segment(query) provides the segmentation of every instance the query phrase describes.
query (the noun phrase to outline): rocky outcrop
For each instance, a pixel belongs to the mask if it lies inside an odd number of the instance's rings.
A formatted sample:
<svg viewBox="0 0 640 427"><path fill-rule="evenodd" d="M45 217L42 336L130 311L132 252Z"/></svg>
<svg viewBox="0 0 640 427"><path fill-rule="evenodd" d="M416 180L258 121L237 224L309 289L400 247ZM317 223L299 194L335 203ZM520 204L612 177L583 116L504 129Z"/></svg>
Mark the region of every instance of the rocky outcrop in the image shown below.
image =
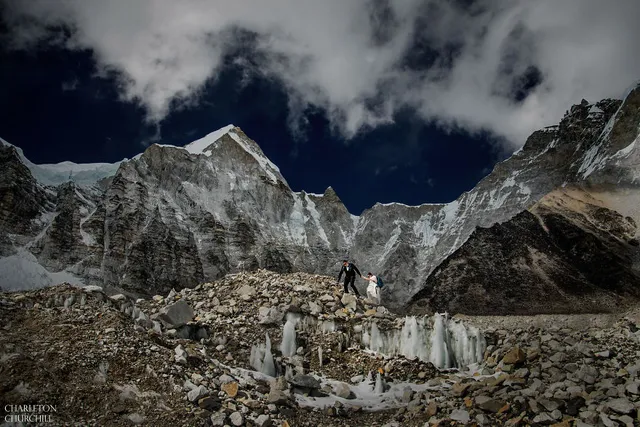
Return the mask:
<svg viewBox="0 0 640 427"><path fill-rule="evenodd" d="M484 228L506 221L529 207L553 190L567 184L588 185L607 182L616 186L620 175L635 176L634 158L639 155L638 146L628 144L631 131L613 132L623 125L617 122L622 118L640 123L640 115L636 106L636 97L640 95L640 88L635 88L624 101L606 100L591 105L586 101L572 107L557 126L552 126L533 133L520 151L500 164L473 189L449 204L439 205L404 206L399 204L377 205L362 214L354 247L354 256L378 266L378 272L384 277L397 306L407 302L425 286L425 280L442 262L465 242L478 226ZM628 181L627 186L637 189L640 185L640 176ZM615 175L604 167L609 164L614 165ZM617 149L621 146L627 147L621 152Z"/></svg>
<svg viewBox="0 0 640 427"><path fill-rule="evenodd" d="M549 194L530 209L501 224L476 229L467 242L439 266L427 280L426 285L412 300L410 307L412 312L446 311L454 313L481 314L516 314L615 311L640 299L640 275L633 264L640 246L636 238L637 226L633 218L624 216L604 206L603 202L581 190L565 188Z"/></svg>
<svg viewBox="0 0 640 427"><path fill-rule="evenodd" d="M54 198L51 193L46 191L32 176L29 170L21 161L17 151L14 147L0 144L0 201L0 255L10 255L12 246L25 244L43 229L46 223L46 213L51 210Z"/></svg>

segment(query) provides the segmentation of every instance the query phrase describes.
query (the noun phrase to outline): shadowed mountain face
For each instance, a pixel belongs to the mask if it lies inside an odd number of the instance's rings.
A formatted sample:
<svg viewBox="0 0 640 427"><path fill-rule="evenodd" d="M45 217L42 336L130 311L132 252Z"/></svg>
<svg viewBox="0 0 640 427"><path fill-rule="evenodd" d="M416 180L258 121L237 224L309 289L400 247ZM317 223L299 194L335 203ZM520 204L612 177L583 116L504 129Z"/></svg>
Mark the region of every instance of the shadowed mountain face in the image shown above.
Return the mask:
<svg viewBox="0 0 640 427"><path fill-rule="evenodd" d="M602 312L615 311L640 297L640 275L633 265L638 253L637 227L634 218L624 216L610 209L584 191L563 189L551 193L530 209L501 224L476 229L466 243L439 266L426 281L426 285L412 300L408 307L415 313L438 311L472 314L513 314Z"/></svg>
<svg viewBox="0 0 640 427"><path fill-rule="evenodd" d="M637 221L640 150L638 139L640 92L637 87L623 101L607 100L573 106L558 125L531 134L522 150L500 164L473 189L449 204L428 204L412 207L399 204L377 204L358 217L350 214L331 187L322 195L292 192L277 168L239 128L228 126L182 148L152 144L143 154L115 165L31 164L18 149L4 142L0 145L0 256L1 288L8 289L45 286L63 280L106 286L149 295L195 285L238 271L265 268L280 272L301 271L333 275L338 273L340 260L347 254L363 269L374 271L385 278L386 305L402 307L432 281L431 272L464 244L477 227L490 227L513 219L525 227L533 221L523 212L554 190L566 184L591 188L606 188L600 199ZM568 225L555 225L568 233ZM550 215L548 228L556 223Z"/></svg>

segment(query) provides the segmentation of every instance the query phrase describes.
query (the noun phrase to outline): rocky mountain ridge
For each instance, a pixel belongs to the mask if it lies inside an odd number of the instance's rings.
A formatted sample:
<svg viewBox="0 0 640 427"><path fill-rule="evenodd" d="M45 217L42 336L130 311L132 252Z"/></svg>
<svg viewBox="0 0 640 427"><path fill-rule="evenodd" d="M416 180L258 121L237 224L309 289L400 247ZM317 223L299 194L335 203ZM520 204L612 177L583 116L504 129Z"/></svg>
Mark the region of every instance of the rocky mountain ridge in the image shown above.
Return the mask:
<svg viewBox="0 0 640 427"><path fill-rule="evenodd" d="M136 158L121 162L113 176L94 175L95 184L69 182L53 186L39 180L17 148L3 143L0 149L3 171L0 176L0 268L4 274L3 290L31 284L51 284L61 277L144 295L167 292L171 288L189 287L237 271L265 268L280 272L303 271L327 274L337 273L339 260L347 254L363 268L374 270L385 277L387 304L398 307L406 303L423 288L432 271L466 242L477 227L488 227L510 219L562 185L587 186L604 193L637 222L637 211L633 207L640 178L637 167L640 156L638 138L640 88L633 88L623 101L605 100L592 105L585 101L571 108L559 124L533 133L519 152L497 166L476 187L449 204L407 206L398 204L376 205L358 217L351 215L331 188L322 195L292 192L277 168L240 129L229 126L183 148L154 144Z"/></svg>
<svg viewBox="0 0 640 427"><path fill-rule="evenodd" d="M637 271L640 242L637 238L638 227L634 219L607 208L604 203L583 190L566 187L548 194L529 209L500 224L476 229L465 243L441 264L427 280L425 287L413 297L410 306L414 313L440 311L484 315L495 314L521 314L577 312L585 313L614 312L624 307L636 304L640 296L640 276Z"/></svg>

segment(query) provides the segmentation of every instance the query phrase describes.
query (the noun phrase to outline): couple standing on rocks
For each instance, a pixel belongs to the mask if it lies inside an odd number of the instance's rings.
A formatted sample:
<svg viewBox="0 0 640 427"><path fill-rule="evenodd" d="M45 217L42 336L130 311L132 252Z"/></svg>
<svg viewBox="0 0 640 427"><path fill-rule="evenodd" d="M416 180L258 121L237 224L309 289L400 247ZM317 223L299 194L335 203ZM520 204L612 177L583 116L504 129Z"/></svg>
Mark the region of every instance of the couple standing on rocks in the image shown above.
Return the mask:
<svg viewBox="0 0 640 427"><path fill-rule="evenodd" d="M355 280L356 274L363 279L370 282L367 288L367 295L369 299L379 305L381 304L380 295L380 290L378 286L378 278L370 272L367 275L367 277L363 277L355 264L351 263L347 260L343 260L343 264L337 279L336 284L339 284L342 274L345 273L344 286L344 293L349 294L348 287L350 285L357 297L361 297L355 285Z"/></svg>

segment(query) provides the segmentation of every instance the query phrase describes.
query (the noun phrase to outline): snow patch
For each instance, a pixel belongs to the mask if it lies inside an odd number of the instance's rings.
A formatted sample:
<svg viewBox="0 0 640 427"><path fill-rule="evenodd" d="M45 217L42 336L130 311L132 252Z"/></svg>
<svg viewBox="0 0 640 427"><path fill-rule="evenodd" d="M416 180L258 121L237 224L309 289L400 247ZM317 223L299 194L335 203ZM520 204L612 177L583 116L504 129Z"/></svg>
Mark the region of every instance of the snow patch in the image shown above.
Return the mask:
<svg viewBox="0 0 640 427"><path fill-rule="evenodd" d="M401 234L401 228L400 224L396 220L396 226L391 236L385 245L384 250L379 259L380 264L382 264L383 260L387 259L389 254L394 248Z"/></svg>
<svg viewBox="0 0 640 427"><path fill-rule="evenodd" d="M83 243L87 246L92 246L96 245L96 241L94 237L90 234L85 231L84 232L83 226L86 221L97 211L97 208L94 208L90 213L82 218L81 218L80 222L80 226L79 228Z"/></svg>
<svg viewBox="0 0 640 427"><path fill-rule="evenodd" d="M414 225L413 229L415 236L422 239L421 244L424 247L430 248L435 247L439 240L440 236L436 231L436 230L433 226L433 215L430 211L429 213L422 215L418 221Z"/></svg>
<svg viewBox="0 0 640 427"><path fill-rule="evenodd" d="M22 149L7 142L0 138L2 145L14 147L16 150L23 164L28 168L35 179L44 186L56 186L66 182L71 181L81 186L93 186L100 180L115 174L121 164L129 159L114 163L93 163L79 164L67 161L55 164L35 164L26 158Z"/></svg>
<svg viewBox="0 0 640 427"><path fill-rule="evenodd" d="M202 138L192 142L183 147L182 148L192 154L203 154L207 156L211 156L211 152L207 149L224 135L231 131L235 127L232 123L228 125L208 134Z"/></svg>
<svg viewBox="0 0 640 427"><path fill-rule="evenodd" d="M640 136L637 136L635 140L626 147L620 150L613 155L613 158L625 158L629 156L634 150L636 146L636 143L640 140Z"/></svg>
<svg viewBox="0 0 640 427"><path fill-rule="evenodd" d="M0 270L2 274L0 281L0 288L5 291L13 291L31 289L36 289L65 282L77 285L83 285L83 281L67 271L54 272L50 272L39 264L35 256L25 249L20 249L16 254L6 257L0 258Z"/></svg>
<svg viewBox="0 0 640 427"><path fill-rule="evenodd" d="M603 110L598 107L594 104L595 105L592 105L588 113L589 113L589 115L603 114L604 112Z"/></svg>
<svg viewBox="0 0 640 427"><path fill-rule="evenodd" d="M455 200L443 206L442 212L444 213L444 222L449 224L453 222L456 218L456 214L459 208L459 204L458 200Z"/></svg>
<svg viewBox="0 0 640 427"><path fill-rule="evenodd" d="M307 245L307 240L305 228L305 224L308 218L304 214L304 208L302 202L299 197L294 197L294 205L289 219L288 224L289 233L294 242L300 245Z"/></svg>
<svg viewBox="0 0 640 427"><path fill-rule="evenodd" d="M415 392L420 392L437 389L439 387L430 387L425 384L417 384L405 382L385 384L379 374L374 382L372 374L368 377L358 384L354 385L347 385L353 394L354 399L345 399L334 395L330 395L325 397L313 397L300 394L296 394L295 397L299 406L304 407L323 409L334 406L336 402L340 402L343 406L348 407L357 406L368 412L375 412L398 408L406 406L402 399L406 390L410 389ZM320 378L321 384L330 386L332 388L345 384L331 379Z"/></svg>
<svg viewBox="0 0 640 427"><path fill-rule="evenodd" d="M330 243L327 237L326 233L321 224L320 220L321 216L319 212L317 211L315 203L311 200L308 194L306 196L307 205L307 209L315 223L318 230L319 235L328 247L330 247Z"/></svg>

